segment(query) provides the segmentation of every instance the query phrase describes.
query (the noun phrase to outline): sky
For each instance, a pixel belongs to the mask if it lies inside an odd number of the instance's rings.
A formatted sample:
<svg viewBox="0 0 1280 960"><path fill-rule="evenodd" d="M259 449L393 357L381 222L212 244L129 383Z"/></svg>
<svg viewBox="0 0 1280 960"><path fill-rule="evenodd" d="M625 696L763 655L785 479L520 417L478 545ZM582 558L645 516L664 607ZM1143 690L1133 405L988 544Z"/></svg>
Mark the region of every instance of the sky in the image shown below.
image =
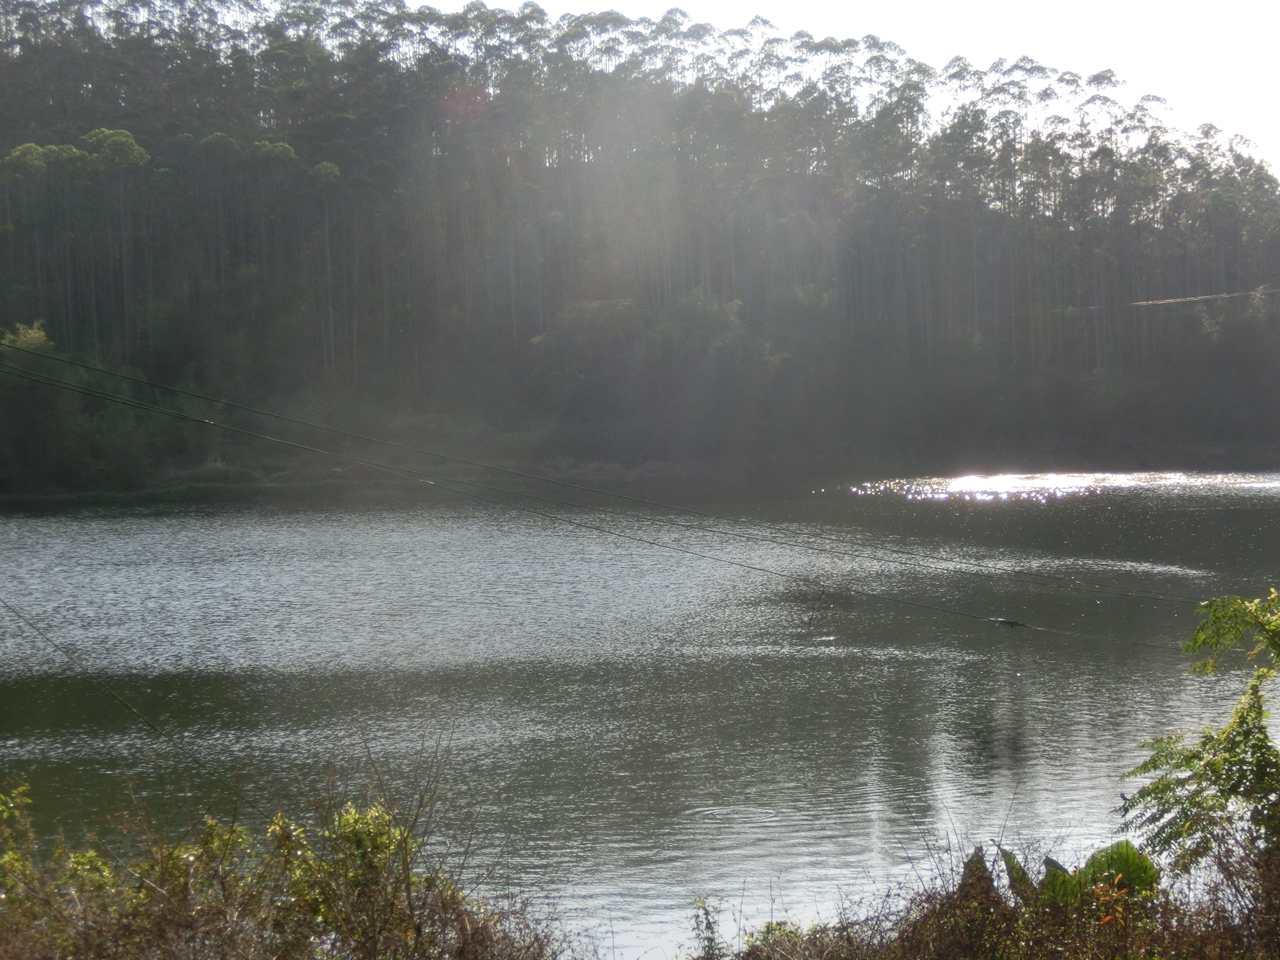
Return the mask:
<svg viewBox="0 0 1280 960"><path fill-rule="evenodd" d="M1206 123L1253 141L1252 153L1280 171L1280 4L1231 0L1193 4L1178 0L1076 0L1070 3L1035 0L970 0L861 3L795 0L680 0L677 5L695 19L726 29L745 25L757 13L788 34L804 28L816 36L857 37L873 34L902 46L910 56L939 68L957 54L981 68L1002 57L1012 62L1025 53L1047 66L1086 75L1112 68L1125 85L1112 96L1127 106L1149 93L1168 101L1164 118L1168 126L1194 131ZM671 0L546 0L540 3L552 16L615 9L632 18L658 18L673 4ZM518 8L519 1L488 0L491 7ZM441 9L461 8L461 4L433 3Z"/></svg>

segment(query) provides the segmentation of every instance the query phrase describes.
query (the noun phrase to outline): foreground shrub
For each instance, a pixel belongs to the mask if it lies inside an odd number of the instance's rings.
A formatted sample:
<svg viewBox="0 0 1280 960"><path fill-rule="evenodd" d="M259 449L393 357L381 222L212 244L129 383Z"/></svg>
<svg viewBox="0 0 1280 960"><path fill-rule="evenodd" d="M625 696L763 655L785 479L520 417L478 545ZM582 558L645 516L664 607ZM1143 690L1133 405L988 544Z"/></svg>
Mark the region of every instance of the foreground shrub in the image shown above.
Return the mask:
<svg viewBox="0 0 1280 960"><path fill-rule="evenodd" d="M1270 737L1264 684L1273 679L1280 664L1280 594L1273 588L1267 598L1218 597L1201 605L1201 623L1184 650L1204 656L1194 669L1211 673L1237 658L1270 660L1270 665L1256 670L1227 723L1221 729L1205 728L1193 743L1180 732L1144 742L1152 755L1126 775L1151 779L1124 801L1125 828L1141 836L1147 849L1168 860L1171 870L1185 876L1197 875L1209 884L1208 895L1218 910L1231 917L1249 942L1267 957L1280 957L1280 751Z"/></svg>
<svg viewBox="0 0 1280 960"><path fill-rule="evenodd" d="M980 848L968 861L958 877L895 904L882 903L868 912L850 913L834 924L816 925L806 931L790 924L774 923L749 936L733 960L1136 960L1140 958L1167 960L1260 960L1268 955L1263 945L1250 941L1232 917L1161 890L1142 892L1112 882L1069 898L1043 897L1025 904L994 876Z"/></svg>
<svg viewBox="0 0 1280 960"><path fill-rule="evenodd" d="M236 958L240 959L347 958L354 960L549 960L563 952L564 944L523 908L498 909L465 894L438 865L427 862L427 825L420 805L405 816L387 801L321 805L320 817L310 829L277 814L263 838L255 838L240 826L207 819L175 842L145 823L129 856L94 848L72 851L64 843L43 854L32 831L27 791L20 787L0 796L0 960L39 960L59 958Z"/></svg>

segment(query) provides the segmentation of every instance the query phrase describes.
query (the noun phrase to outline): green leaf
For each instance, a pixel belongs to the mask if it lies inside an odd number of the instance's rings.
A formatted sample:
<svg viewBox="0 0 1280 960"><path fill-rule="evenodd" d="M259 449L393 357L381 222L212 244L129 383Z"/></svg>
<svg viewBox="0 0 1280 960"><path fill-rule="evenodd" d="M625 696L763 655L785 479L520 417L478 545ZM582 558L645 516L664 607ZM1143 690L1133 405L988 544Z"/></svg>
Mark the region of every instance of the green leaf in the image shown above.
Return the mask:
<svg viewBox="0 0 1280 960"><path fill-rule="evenodd" d="M1159 882L1160 872L1151 859L1128 840L1120 840L1092 854L1078 873L1083 887L1087 888L1105 885L1121 890L1133 890L1137 892L1153 891Z"/></svg>
<svg viewBox="0 0 1280 960"><path fill-rule="evenodd" d="M1015 896L1023 906L1032 906L1040 901L1040 891L1026 870L1012 852L1006 850L1001 847L997 847L1009 878L1010 887Z"/></svg>
<svg viewBox="0 0 1280 960"><path fill-rule="evenodd" d="M1280 850L1280 755L1268 734L1262 684L1274 674L1270 669L1257 671L1224 728L1203 730L1199 742L1189 746L1179 733L1144 743L1153 755L1125 775L1131 777L1159 774L1124 803L1125 830L1144 836L1144 846L1158 855L1168 855L1173 870L1184 874L1216 852L1237 844L1262 855Z"/></svg>
<svg viewBox="0 0 1280 960"><path fill-rule="evenodd" d="M1083 890L1083 886L1078 876L1071 873L1059 862L1047 856L1044 858L1045 876L1040 885L1040 890L1043 900L1057 906L1066 906L1080 899Z"/></svg>

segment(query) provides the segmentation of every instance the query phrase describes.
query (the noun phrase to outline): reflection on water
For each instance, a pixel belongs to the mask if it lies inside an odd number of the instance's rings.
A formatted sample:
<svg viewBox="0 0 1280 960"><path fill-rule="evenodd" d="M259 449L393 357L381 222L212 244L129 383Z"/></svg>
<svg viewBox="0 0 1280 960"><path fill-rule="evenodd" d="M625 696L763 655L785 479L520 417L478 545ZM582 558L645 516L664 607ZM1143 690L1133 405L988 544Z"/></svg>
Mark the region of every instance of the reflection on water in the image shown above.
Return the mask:
<svg viewBox="0 0 1280 960"><path fill-rule="evenodd" d="M1174 472L1170 473L1103 473L966 476L954 478L900 479L868 483L850 488L852 493L860 495L879 495L894 494L911 499L959 499L983 501L1016 499L1032 499L1043 503L1052 498L1120 491L1137 492L1149 495L1171 495L1183 498L1199 495L1216 499L1237 494L1280 496L1280 474L1191 474Z"/></svg>
<svg viewBox="0 0 1280 960"><path fill-rule="evenodd" d="M1263 593L1280 571L1280 477L1089 475L895 482L870 493L758 508L732 522L670 526L666 515L590 516L638 543L496 507L317 513L273 509L100 511L0 520L4 594L206 764L267 805L290 804L322 783L326 760L371 752L390 776L407 776L441 735L450 744L442 831L475 838L477 864L497 865L491 883L551 890L575 922L610 931L620 955L670 955L685 936L693 896L720 896L751 923L788 913L799 921L832 916L842 895L858 896L929 869L930 851L998 836L1055 843L1066 859L1114 829L1119 773L1140 758L1134 743L1157 732L1223 719L1239 680L1189 678L1177 646L1195 624L1195 596ZM76 831L127 805L126 777L141 791L214 795L221 786L10 617L0 622L0 772L26 771L48 829ZM1010 629L987 616L1030 625Z"/></svg>

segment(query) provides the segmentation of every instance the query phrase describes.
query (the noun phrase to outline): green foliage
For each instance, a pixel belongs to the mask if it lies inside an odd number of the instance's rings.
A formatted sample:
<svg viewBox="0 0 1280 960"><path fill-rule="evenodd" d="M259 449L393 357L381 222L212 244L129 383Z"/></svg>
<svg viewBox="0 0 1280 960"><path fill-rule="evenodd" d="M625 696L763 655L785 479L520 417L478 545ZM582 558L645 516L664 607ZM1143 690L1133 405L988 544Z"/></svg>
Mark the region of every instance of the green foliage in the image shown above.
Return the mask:
<svg viewBox="0 0 1280 960"><path fill-rule="evenodd" d="M1273 664L1280 662L1280 593L1273 587L1268 597L1248 600L1235 596L1214 598L1201 605L1201 621L1192 638L1183 649L1190 653L1209 654L1193 668L1200 672L1212 672L1221 667L1221 658L1253 640L1255 646L1245 654L1251 659L1267 653Z"/></svg>
<svg viewBox="0 0 1280 960"><path fill-rule="evenodd" d="M153 482L173 465L194 466L216 455L219 436L203 427L150 416L133 408L41 382L46 379L59 380L80 391L105 390L134 401L153 402L158 398L149 390L55 360L62 355L47 335L43 321L17 325L0 336L0 495L110 488L132 490ZM164 395L164 401L182 408L184 403Z"/></svg>
<svg viewBox="0 0 1280 960"><path fill-rule="evenodd" d="M745 943L748 952L755 950L759 951L776 952L782 949L799 947L804 943L805 933L796 923L785 921L770 921L748 934Z"/></svg>
<svg viewBox="0 0 1280 960"><path fill-rule="evenodd" d="M1152 755L1126 774L1127 778L1157 775L1125 801L1121 809L1128 819L1124 829L1141 834L1147 847L1159 855L1169 857L1172 868L1183 873L1206 861L1240 858L1240 862L1280 853L1280 753L1269 736L1262 684L1275 674L1272 670L1257 670L1227 723L1221 730L1205 729L1195 744L1188 744L1181 732L1143 742Z"/></svg>
<svg viewBox="0 0 1280 960"><path fill-rule="evenodd" d="M1150 896L1155 893L1159 880L1159 870L1147 856L1127 840L1121 840L1091 854L1081 868L1071 871L1051 857L1044 857L1044 875L1038 884L1013 853L999 846L998 850L1006 871L1010 890L1024 907L1062 909L1079 905L1085 900L1114 900L1123 895Z"/></svg>
<svg viewBox="0 0 1280 960"><path fill-rule="evenodd" d="M731 952L719 932L719 908L711 903L706 897L698 897L694 902L694 908L692 920L695 948L691 960L727 960Z"/></svg>
<svg viewBox="0 0 1280 960"><path fill-rule="evenodd" d="M1250 659L1269 654L1272 666L1256 670L1224 727L1204 729L1193 744L1180 732L1143 742L1152 755L1125 775L1129 778L1152 778L1124 801L1120 809L1126 819L1122 829L1141 835L1145 848L1168 860L1174 872L1212 877L1211 892L1225 911L1239 918L1240 930L1246 941L1263 945L1262 956L1275 956L1280 944L1280 752L1269 735L1264 684L1276 675L1273 667L1280 658L1280 596L1273 588L1267 598L1249 601L1233 596L1216 598L1201 605L1202 621L1185 650L1208 655L1194 669L1205 673L1221 668L1223 658L1253 640L1254 646L1244 654Z"/></svg>
<svg viewBox="0 0 1280 960"><path fill-rule="evenodd" d="M341 172L338 166L328 161L323 161L315 166L310 173L310 177L324 188L331 189L335 187L341 179Z"/></svg>
<svg viewBox="0 0 1280 960"><path fill-rule="evenodd" d="M469 6L456 14L366 2L229 7L209 0L103 1L89 17L73 5L19 3L0 11L5 108L0 113L0 327L43 321L61 350L216 395L270 397L279 407L323 397L335 408L376 403L386 415L465 412L550 438L547 453L633 461L706 457L737 465L782 462L798 473L828 467L944 468L951 457L1004 453L1031 460L1168 455L1205 445L1280 444L1273 411L1280 402L1280 187L1266 166L1212 135L1181 135L1161 127L1143 102L1126 109L1102 96L1114 77L1083 78L1024 60L977 69L961 60L934 71L887 42L718 30L675 11L655 22L605 12L550 20L541 10Z"/></svg>
<svg viewBox="0 0 1280 960"><path fill-rule="evenodd" d="M468 897L424 855L427 825L416 806L405 816L385 803L324 805L326 819L313 832L278 814L261 842L238 825L208 819L174 840L146 820L138 825L139 846L131 857L92 848L70 851L62 843L44 855L34 839L25 787L0 794L0 956L34 958L232 956L247 960L306 960L323 957L356 960L550 960L560 949L547 932L518 911L499 911Z"/></svg>
<svg viewBox="0 0 1280 960"><path fill-rule="evenodd" d="M43 320L37 320L32 325L15 324L14 329L6 332L0 338L0 355L20 360L12 351L5 348L15 348L42 353L53 351L53 345L45 332Z"/></svg>
<svg viewBox="0 0 1280 960"><path fill-rule="evenodd" d="M140 167L148 163L151 158L147 151L137 144L132 133L126 130L97 129L81 138L81 142L90 148L92 156L91 164L94 168L106 172L120 172L131 167Z"/></svg>
<svg viewBox="0 0 1280 960"><path fill-rule="evenodd" d="M28 325L18 324L0 338L0 492L18 490L30 483L54 488L75 486L79 474L89 460L86 449L89 438L81 412L81 403L75 395L55 390L2 372L7 369L19 374L37 376L51 373L51 364L42 356L53 353L54 348L45 331L43 321L38 320Z"/></svg>
<svg viewBox="0 0 1280 960"><path fill-rule="evenodd" d="M1078 873L1083 886L1093 888L1104 886L1121 892L1131 890L1141 894L1150 894L1154 892L1160 880L1160 871L1148 856L1127 840L1123 839L1092 853Z"/></svg>
<svg viewBox="0 0 1280 960"><path fill-rule="evenodd" d="M1153 865L1125 840L1094 853L1080 870L1072 874L1049 857L1043 882L1035 884L1012 853L999 851L1014 885L1018 907L1010 904L992 876L982 849L978 847L950 879L931 889L917 890L902 904L890 898L855 912L847 907L836 922L815 925L804 931L787 924L773 924L750 935L735 960L1059 960L1064 957L1097 960L1131 960L1135 958L1260 960L1268 954L1247 938L1238 919L1189 901L1179 901L1156 887L1157 874ZM1125 885L1124 870L1143 880Z"/></svg>

